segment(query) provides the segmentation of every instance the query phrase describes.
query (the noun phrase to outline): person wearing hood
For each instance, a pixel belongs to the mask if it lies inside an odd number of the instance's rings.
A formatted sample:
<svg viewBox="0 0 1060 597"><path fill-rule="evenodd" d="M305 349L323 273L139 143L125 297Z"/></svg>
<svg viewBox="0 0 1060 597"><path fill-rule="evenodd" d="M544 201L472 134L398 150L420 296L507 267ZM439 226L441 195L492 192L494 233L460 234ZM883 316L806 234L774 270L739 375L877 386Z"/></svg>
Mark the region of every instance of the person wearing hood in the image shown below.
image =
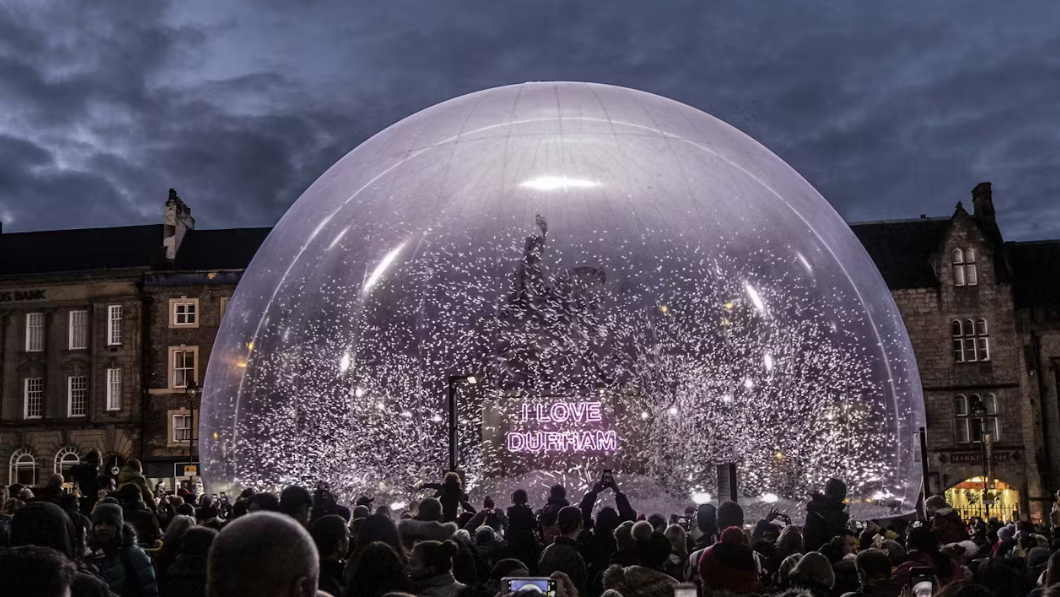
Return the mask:
<svg viewBox="0 0 1060 597"><path fill-rule="evenodd" d="M128 460L124 466L120 469L117 479L117 490L121 490L125 486L130 484L135 486L140 490L142 502L150 509L153 509L154 499L154 495L143 474L143 468L141 463L136 457Z"/></svg>
<svg viewBox="0 0 1060 597"><path fill-rule="evenodd" d="M154 511L143 502L141 493L135 484L127 484L118 491L118 495L123 511L123 518L135 528L140 544L151 549L161 537L160 525Z"/></svg>
<svg viewBox="0 0 1060 597"><path fill-rule="evenodd" d="M704 551L699 561L698 570L706 594L708 589L716 591L727 591L740 595L754 594L760 590L759 570L753 552L747 541L747 537L739 527L732 526L725 529L722 533L719 542Z"/></svg>
<svg viewBox="0 0 1060 597"><path fill-rule="evenodd" d="M894 576L899 586L909 585L912 569L918 567L933 567L939 588L964 579L963 571L948 557L942 554L936 538L932 531L924 527L918 527L910 530L907 540L907 556L905 561L895 569Z"/></svg>
<svg viewBox="0 0 1060 597"><path fill-rule="evenodd" d="M319 557L319 566L318 589L334 596L342 595L344 588L344 569L346 564L345 555L349 550L350 536L348 527L343 517L332 514L323 516L313 521L309 528L309 532L317 549Z"/></svg>
<svg viewBox="0 0 1060 597"><path fill-rule="evenodd" d="M548 545L541 554L538 564L538 571L541 576L548 576L557 571L567 574L574 584L580 595L587 595L588 581L588 574L586 562L581 553L581 549L578 538L582 529L582 512L580 508L572 506L563 507L558 513L556 526L558 533L552 544Z"/></svg>
<svg viewBox="0 0 1060 597"><path fill-rule="evenodd" d="M790 588L773 597L826 597L831 594L835 581L834 571L826 556L817 552L811 551L802 556L789 572L787 581Z"/></svg>
<svg viewBox="0 0 1060 597"><path fill-rule="evenodd" d="M167 572L167 579L161 593L162 597L206 597L208 552L218 533L211 529L199 526L190 528L185 533L183 539L183 550Z"/></svg>
<svg viewBox="0 0 1060 597"><path fill-rule="evenodd" d="M493 527L484 524L476 530L474 535L475 551L485 569L479 571L479 579L488 579L490 571L497 562L507 557L508 553L507 545L504 540L499 537Z"/></svg>
<svg viewBox="0 0 1060 597"><path fill-rule="evenodd" d="M806 507L806 518L803 530L803 548L809 551L816 550L836 536L842 535L850 516L845 510L844 500L846 499L847 487L841 480L833 478L826 482L824 494L814 493Z"/></svg>
<svg viewBox="0 0 1060 597"><path fill-rule="evenodd" d="M929 519L932 523L932 530L935 534L940 544L956 543L970 539L967 528L960 516L946 501L944 497L936 495L928 498L924 504Z"/></svg>
<svg viewBox="0 0 1060 597"><path fill-rule="evenodd" d="M75 565L76 573L71 590L72 597L106 594L108 587L94 567L84 561L83 550L78 551L77 530L69 517L56 505L46 502L34 502L22 507L11 519L11 547L33 545L51 548L63 554Z"/></svg>
<svg viewBox="0 0 1060 597"><path fill-rule="evenodd" d="M565 487L561 484L555 484L550 489L549 496L545 506L539 511L537 516L540 526L544 545L549 546L558 534L556 526L557 515L559 510L570 505L569 501L566 498L566 492Z"/></svg>
<svg viewBox="0 0 1060 597"><path fill-rule="evenodd" d="M453 574L453 559L459 554L459 547L454 541L448 540L443 542L428 540L416 544L411 553L409 564L409 575L414 585L414 594L420 597L457 597L468 587L457 581ZM421 516L424 509L421 503Z"/></svg>
<svg viewBox="0 0 1060 597"><path fill-rule="evenodd" d="M511 494L512 505L506 509L508 524L508 528L506 536L507 543L513 557L523 562L531 573L536 572L536 566L542 547L537 535L537 521L532 509L528 504L528 496L526 490L518 489Z"/></svg>
<svg viewBox="0 0 1060 597"><path fill-rule="evenodd" d="M618 565L611 566L603 573L603 588L607 591L616 591L624 597L673 597L673 587L678 581L664 571L672 548L668 539L661 533L653 532L648 539L639 540L636 547L640 564L623 567Z"/></svg>
<svg viewBox="0 0 1060 597"><path fill-rule="evenodd" d="M443 522L443 509L441 504L437 499L427 498L421 502L418 516L410 519L404 519L400 521L397 527L403 546L409 551L417 542L427 540L440 542L449 539L457 532L458 528L454 522Z"/></svg>
<svg viewBox="0 0 1060 597"><path fill-rule="evenodd" d="M126 545L123 540L122 531L124 524L122 508L114 499L108 497L96 506L92 515L94 543L99 547L95 562L99 569L103 579L113 592L122 597L158 597L159 593L151 561L142 548L137 545Z"/></svg>

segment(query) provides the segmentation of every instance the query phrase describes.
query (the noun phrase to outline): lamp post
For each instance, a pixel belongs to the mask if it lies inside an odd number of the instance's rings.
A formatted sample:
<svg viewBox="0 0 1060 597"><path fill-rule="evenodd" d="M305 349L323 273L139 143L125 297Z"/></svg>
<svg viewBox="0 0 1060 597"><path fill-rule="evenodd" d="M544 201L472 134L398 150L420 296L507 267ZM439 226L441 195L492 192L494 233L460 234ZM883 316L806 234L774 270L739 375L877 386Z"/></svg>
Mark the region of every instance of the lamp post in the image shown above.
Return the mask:
<svg viewBox="0 0 1060 597"><path fill-rule="evenodd" d="M976 407L974 413L978 421L980 428L981 455L983 467L983 489L982 500L984 511L984 518L989 520L989 510L988 495L990 460L992 455L989 444L990 442L990 434L986 432L987 428L986 410L980 405Z"/></svg>
<svg viewBox="0 0 1060 597"><path fill-rule="evenodd" d="M189 380L185 389L185 393L189 406L189 410L191 414L191 421L189 425L188 435L189 447L189 460L191 464L195 463L194 453L195 419L195 412L196 402L201 392L200 388L195 380Z"/></svg>
<svg viewBox="0 0 1060 597"><path fill-rule="evenodd" d="M457 469L457 416L456 401L457 387L461 384L476 385L478 382L478 376L471 374L450 376L448 377L448 392L447 396L448 416L448 447L449 455L448 470L454 473Z"/></svg>

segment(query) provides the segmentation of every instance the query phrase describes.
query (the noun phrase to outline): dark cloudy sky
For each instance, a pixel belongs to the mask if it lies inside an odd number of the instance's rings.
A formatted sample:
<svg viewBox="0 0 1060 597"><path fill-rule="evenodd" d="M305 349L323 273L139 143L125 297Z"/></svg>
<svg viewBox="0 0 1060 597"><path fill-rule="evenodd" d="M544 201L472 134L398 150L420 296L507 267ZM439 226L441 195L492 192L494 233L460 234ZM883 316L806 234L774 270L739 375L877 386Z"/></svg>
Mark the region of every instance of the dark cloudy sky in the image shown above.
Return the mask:
<svg viewBox="0 0 1060 597"><path fill-rule="evenodd" d="M271 225L311 182L341 156L384 127L436 102L484 88L533 80L585 80L633 87L674 98L727 120L779 154L816 186L849 221L948 215L978 181L992 180L1003 232L1011 239L1060 238L1060 2L1049 0L812 0L183 0L166 4L159 0L0 0L0 215L5 231L158 223L168 187L177 187L203 228Z"/></svg>

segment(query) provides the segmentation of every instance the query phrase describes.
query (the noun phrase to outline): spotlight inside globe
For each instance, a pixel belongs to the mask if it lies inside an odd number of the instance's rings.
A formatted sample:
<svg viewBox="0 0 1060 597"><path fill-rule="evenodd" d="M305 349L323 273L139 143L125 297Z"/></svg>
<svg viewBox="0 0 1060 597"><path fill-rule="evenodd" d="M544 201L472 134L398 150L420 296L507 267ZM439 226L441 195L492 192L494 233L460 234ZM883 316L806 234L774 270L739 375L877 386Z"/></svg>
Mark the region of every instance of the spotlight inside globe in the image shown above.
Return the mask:
<svg viewBox="0 0 1060 597"><path fill-rule="evenodd" d="M739 131L698 110L655 95L618 87L577 83L530 83L484 91L442 103L395 124L342 158L302 195L273 230L240 281L213 349L204 388L200 437L205 478L216 486L328 485L340 497L368 493L396 502L413 498L416 483L439 480L449 461L449 398L455 403L456 463L471 490L510 479L562 480L575 489L597 483L604 468L620 479L699 501L718 490L717 465L736 462L739 491L746 496L776 496L778 504L797 503L834 476L847 482L853 509L881 508L871 497L887 491L899 511L913 508L921 473L913 448L924 415L918 375L907 335L887 287L849 227L809 184L775 155Z"/></svg>

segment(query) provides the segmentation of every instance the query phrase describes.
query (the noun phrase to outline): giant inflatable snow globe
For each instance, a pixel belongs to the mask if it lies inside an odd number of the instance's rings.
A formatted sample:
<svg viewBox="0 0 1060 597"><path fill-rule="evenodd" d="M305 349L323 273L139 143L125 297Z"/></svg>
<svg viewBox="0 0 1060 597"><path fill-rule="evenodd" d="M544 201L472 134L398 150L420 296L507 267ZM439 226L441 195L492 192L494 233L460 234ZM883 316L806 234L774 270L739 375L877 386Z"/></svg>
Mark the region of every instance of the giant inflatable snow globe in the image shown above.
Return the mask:
<svg viewBox="0 0 1060 597"><path fill-rule="evenodd" d="M200 435L205 478L214 488L326 483L341 500L368 493L388 502L409 500L417 483L438 480L450 464L450 419L455 426L453 456L471 494L499 496L521 485L537 500L552 482L564 482L573 495L609 468L636 502L681 504L718 498L719 465L736 464L739 494L747 506L782 507L798 518L803 501L833 476L846 481L853 515L879 516L913 509L921 473L914 449L924 412L917 369L902 321L880 274L845 222L799 174L757 142L716 118L667 98L625 88L586 83L529 83L483 91L438 104L389 127L342 158L304 193L274 228L241 280L220 330L204 384Z"/></svg>

